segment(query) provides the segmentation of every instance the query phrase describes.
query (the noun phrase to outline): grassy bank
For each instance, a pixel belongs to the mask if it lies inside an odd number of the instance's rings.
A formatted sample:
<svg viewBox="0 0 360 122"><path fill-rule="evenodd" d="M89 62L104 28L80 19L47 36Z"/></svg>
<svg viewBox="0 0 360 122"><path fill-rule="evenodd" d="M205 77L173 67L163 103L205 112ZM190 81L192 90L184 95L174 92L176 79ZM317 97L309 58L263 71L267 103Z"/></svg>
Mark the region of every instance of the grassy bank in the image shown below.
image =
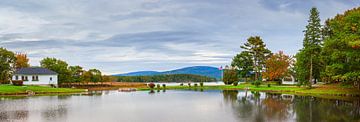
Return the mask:
<svg viewBox="0 0 360 122"><path fill-rule="evenodd" d="M319 95L323 95L344 96L360 96L360 90L356 89L349 88L345 88L338 85L323 85L315 86L311 89L303 87L299 87L291 85L281 86L283 85L272 85L269 87L266 85L261 85L257 87L253 85L249 84L241 84L237 86L228 85L210 86L202 86L204 87L196 86L198 87L193 86L189 87L190 86L167 86L166 89L169 90L191 90L195 89L212 90L243 90L247 89L251 91L275 92L277 93L298 94L315 96ZM150 90L150 88L138 88L138 90ZM156 87L155 90L157 89Z"/></svg>
<svg viewBox="0 0 360 122"><path fill-rule="evenodd" d="M29 91L35 93L35 95L46 94L50 94L67 93L83 92L86 90L82 89L78 89L64 88L54 88L43 86L26 86L28 85L22 86L4 85L0 85L0 95L27 95Z"/></svg>

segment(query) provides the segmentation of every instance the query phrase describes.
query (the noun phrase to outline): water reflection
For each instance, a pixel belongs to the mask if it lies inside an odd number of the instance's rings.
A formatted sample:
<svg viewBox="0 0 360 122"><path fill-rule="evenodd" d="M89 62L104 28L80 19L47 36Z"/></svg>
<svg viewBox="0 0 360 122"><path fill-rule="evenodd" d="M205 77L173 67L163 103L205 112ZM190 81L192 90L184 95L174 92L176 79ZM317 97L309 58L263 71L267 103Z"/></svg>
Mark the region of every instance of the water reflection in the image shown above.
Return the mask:
<svg viewBox="0 0 360 122"><path fill-rule="evenodd" d="M26 120L28 116L29 112L25 110L17 110L15 111L10 111L4 112L0 112L0 121L7 121L22 120Z"/></svg>
<svg viewBox="0 0 360 122"><path fill-rule="evenodd" d="M359 100L349 102L349 101L336 100L316 98L316 97L303 96L287 95L267 93L254 92L230 90L226 90L221 93L223 93L224 101L233 108L233 113L237 116L239 120L258 121L292 121L307 122L330 121L356 121L360 120L360 111Z"/></svg>
<svg viewBox="0 0 360 122"><path fill-rule="evenodd" d="M359 100L346 101L342 100L324 99L315 97L280 94L275 94L260 92L229 90L220 91L214 90L202 90L200 87L196 92L194 89L186 90L170 90L164 91L160 90L128 92L108 91L104 91L90 92L86 94L53 96L28 97L15 99L5 98L0 98L0 121L45 121L58 122L67 121L71 122L84 121L92 122L105 121L153 121L154 117L158 121L204 121L208 122L213 121L224 121L228 122L239 121L252 121L256 122L269 121L292 121L307 122L330 121L360 121L360 104Z"/></svg>

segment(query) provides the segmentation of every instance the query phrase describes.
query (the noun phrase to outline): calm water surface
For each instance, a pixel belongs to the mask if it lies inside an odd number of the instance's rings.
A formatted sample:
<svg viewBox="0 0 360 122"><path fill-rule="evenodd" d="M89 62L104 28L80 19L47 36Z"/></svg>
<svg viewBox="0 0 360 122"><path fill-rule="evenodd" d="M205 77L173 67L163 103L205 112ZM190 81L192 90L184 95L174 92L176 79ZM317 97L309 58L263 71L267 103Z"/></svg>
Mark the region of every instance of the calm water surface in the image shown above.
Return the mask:
<svg viewBox="0 0 360 122"><path fill-rule="evenodd" d="M313 97L307 97L299 96L240 91L171 91L155 91L151 93L147 91L129 92L129 93L114 91L107 91L84 94L61 96L42 96L18 98L1 97L0 104L0 121L23 121L40 122L44 121L53 122L121 122L127 121L134 122L140 122L144 121L149 122L223 122L250 121L248 122L259 121L299 121L303 122L336 121L342 122L347 121L360 121L360 103L358 99L348 101L324 99Z"/></svg>

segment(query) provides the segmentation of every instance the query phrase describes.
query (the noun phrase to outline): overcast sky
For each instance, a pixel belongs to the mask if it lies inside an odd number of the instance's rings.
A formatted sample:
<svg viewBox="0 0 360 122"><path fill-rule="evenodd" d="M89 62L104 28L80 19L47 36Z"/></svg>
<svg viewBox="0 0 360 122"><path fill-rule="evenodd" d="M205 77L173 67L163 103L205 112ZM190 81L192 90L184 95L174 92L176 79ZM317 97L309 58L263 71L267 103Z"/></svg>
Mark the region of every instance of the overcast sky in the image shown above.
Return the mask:
<svg viewBox="0 0 360 122"><path fill-rule="evenodd" d="M32 65L36 66L43 57L55 57L66 61L71 65L79 65L85 68L98 68L107 74L120 73L142 70L155 70L159 71L179 68L189 66L203 65L216 67L230 63L233 56L241 50L239 46L243 44L249 36L261 36L269 49L274 52L281 50L290 55L294 54L302 47L303 32L309 15L309 11L312 6L316 6L319 10L322 21L339 13L343 13L345 10L360 6L360 0L249 0L127 0L5 0L0 0L0 46L16 52L27 53Z"/></svg>

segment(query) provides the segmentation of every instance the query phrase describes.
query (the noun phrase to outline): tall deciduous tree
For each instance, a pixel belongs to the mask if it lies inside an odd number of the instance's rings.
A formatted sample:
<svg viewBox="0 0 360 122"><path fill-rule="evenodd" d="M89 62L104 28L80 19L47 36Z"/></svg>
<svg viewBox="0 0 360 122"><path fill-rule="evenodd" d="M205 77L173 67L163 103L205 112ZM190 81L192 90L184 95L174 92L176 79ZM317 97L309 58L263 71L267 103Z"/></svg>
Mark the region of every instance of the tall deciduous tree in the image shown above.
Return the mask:
<svg viewBox="0 0 360 122"><path fill-rule="evenodd" d="M95 83L100 82L102 82L102 74L100 70L96 69L89 69L88 73L89 72L91 76L90 79L90 81Z"/></svg>
<svg viewBox="0 0 360 122"><path fill-rule="evenodd" d="M255 74L255 78L257 81L260 77L260 74L263 68L264 70L265 66L265 61L267 57L271 54L271 51L266 48L266 46L262 40L259 36L254 36L256 37L252 37L248 38L246 43L242 46L240 47L245 50L243 51L250 54L253 60L253 66Z"/></svg>
<svg viewBox="0 0 360 122"><path fill-rule="evenodd" d="M1 47L0 50L0 83L9 83L11 76L14 70L16 59L15 54L13 52L9 51L6 49Z"/></svg>
<svg viewBox="0 0 360 122"><path fill-rule="evenodd" d="M26 67L29 67L30 66L29 61L29 59L28 59L26 54L18 53L16 55L16 61L15 68L18 69Z"/></svg>
<svg viewBox="0 0 360 122"><path fill-rule="evenodd" d="M288 73L291 62L291 58L283 53L284 52L280 51L279 52L273 55L269 58L266 61L266 71L263 76L264 77L268 78L270 80L279 79L284 77Z"/></svg>
<svg viewBox="0 0 360 122"><path fill-rule="evenodd" d="M323 78L328 81L340 81L352 83L357 84L357 87L360 88L360 7L349 10L344 13L345 14L340 14L331 19L327 20L325 26L326 30L325 35L324 47L322 51L322 55L325 65L326 65L325 70L322 74Z"/></svg>
<svg viewBox="0 0 360 122"><path fill-rule="evenodd" d="M70 82L71 80L71 82L75 82L79 83L83 80L81 76L83 75L84 71L82 67L80 66L69 66L69 68L68 68L70 72L71 78Z"/></svg>
<svg viewBox="0 0 360 122"><path fill-rule="evenodd" d="M322 28L320 22L319 13L317 9L318 8L313 7L310 11L310 16L305 30L304 33L303 47L297 55L296 57L297 61L296 67L297 67L298 76L300 80L300 82L305 84L311 87L312 81L314 78L316 82L320 77L320 72L321 68L320 61L320 56L322 40Z"/></svg>
<svg viewBox="0 0 360 122"><path fill-rule="evenodd" d="M251 71L252 73L253 69L253 62L252 57L249 52L244 52L244 51L240 53L235 56L232 60L231 66L234 67L238 67L239 69L239 73L240 77L244 77L246 82L247 80L247 75L248 77Z"/></svg>
<svg viewBox="0 0 360 122"><path fill-rule="evenodd" d="M70 81L71 79L71 75L69 70L68 69L68 64L66 62L59 59L53 58L49 58L47 57L40 61L41 67L47 68L54 71L58 73L58 80L60 84L63 83L68 82L72 82Z"/></svg>

